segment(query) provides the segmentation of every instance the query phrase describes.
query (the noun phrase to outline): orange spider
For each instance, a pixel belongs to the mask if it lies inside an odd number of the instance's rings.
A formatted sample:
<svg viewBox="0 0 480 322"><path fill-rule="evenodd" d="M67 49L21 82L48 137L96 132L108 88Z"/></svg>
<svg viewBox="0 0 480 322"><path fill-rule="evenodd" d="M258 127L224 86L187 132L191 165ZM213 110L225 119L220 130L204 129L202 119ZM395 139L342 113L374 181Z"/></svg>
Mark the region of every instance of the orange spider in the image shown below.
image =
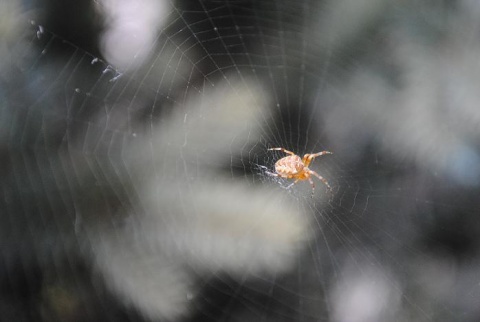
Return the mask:
<svg viewBox="0 0 480 322"><path fill-rule="evenodd" d="M334 154L328 151L323 151L318 153L312 154L305 154L302 160L298 155L297 155L292 152L287 150L283 148L271 148L267 150L276 150L281 151L289 155L278 160L275 164L275 173L267 173L273 176L285 178L290 179L296 179L288 188L290 187L299 181L308 180L312 187L312 196L313 196L315 185L310 175L314 175L326 185L329 191L333 191L332 190L327 180L314 171L308 168L310 164L316 157L321 156L327 154Z"/></svg>

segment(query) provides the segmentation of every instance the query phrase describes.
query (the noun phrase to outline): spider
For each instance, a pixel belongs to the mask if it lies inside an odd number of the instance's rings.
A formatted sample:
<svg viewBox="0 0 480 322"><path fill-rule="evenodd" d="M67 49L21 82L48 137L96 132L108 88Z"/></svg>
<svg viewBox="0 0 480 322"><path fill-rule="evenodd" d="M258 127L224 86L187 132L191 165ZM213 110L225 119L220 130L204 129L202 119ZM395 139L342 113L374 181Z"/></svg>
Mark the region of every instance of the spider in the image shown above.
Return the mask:
<svg viewBox="0 0 480 322"><path fill-rule="evenodd" d="M314 171L308 168L310 164L316 157L328 154L334 154L331 152L327 151L311 154L304 154L303 159L294 153L283 148L271 148L267 150L278 150L290 155L280 159L275 164L275 173L267 173L270 175L290 179L297 179L287 188L289 188L299 181L308 180L312 187L312 197L315 189L315 184L311 178L311 174L315 176L325 184L331 193L332 190L327 180Z"/></svg>

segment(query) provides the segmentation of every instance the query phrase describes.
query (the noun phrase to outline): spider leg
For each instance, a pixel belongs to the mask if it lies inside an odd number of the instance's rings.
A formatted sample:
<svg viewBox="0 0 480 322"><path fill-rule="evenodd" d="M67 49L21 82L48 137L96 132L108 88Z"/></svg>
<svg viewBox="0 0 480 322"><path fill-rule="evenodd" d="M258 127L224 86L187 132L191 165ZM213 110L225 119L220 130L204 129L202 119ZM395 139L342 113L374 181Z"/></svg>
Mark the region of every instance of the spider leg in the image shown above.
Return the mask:
<svg viewBox="0 0 480 322"><path fill-rule="evenodd" d="M314 154L310 154L311 159L312 158L315 158L319 156L321 156L327 154L333 154L332 152L328 151L322 151Z"/></svg>
<svg viewBox="0 0 480 322"><path fill-rule="evenodd" d="M281 177L279 174L267 171L265 171L266 174L273 177Z"/></svg>
<svg viewBox="0 0 480 322"><path fill-rule="evenodd" d="M313 170L309 170L310 173L314 175L325 184L330 192L332 191L332 189L327 180L314 171Z"/></svg>
<svg viewBox="0 0 480 322"><path fill-rule="evenodd" d="M308 179L312 187L312 193L311 197L313 198L315 189L315 186L314 181L310 178L312 177L308 177Z"/></svg>
<svg viewBox="0 0 480 322"><path fill-rule="evenodd" d="M267 150L274 150L281 151L287 154L294 155L295 155L294 153L283 148L270 148Z"/></svg>
<svg viewBox="0 0 480 322"><path fill-rule="evenodd" d="M313 160L317 157L327 154L333 154L332 152L328 151L323 151L313 154L305 154L302 160L304 164L308 167Z"/></svg>
<svg viewBox="0 0 480 322"><path fill-rule="evenodd" d="M296 180L285 188L288 190L289 189L299 181L299 179Z"/></svg>

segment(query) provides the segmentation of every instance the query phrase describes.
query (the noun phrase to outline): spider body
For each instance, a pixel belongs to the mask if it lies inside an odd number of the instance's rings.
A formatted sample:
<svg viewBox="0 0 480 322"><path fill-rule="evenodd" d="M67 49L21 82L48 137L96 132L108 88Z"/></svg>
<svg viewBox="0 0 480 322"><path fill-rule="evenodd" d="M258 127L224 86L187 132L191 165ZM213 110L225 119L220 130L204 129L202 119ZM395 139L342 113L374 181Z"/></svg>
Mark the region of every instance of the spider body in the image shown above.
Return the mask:
<svg viewBox="0 0 480 322"><path fill-rule="evenodd" d="M305 166L302 160L299 156L295 155L291 155L278 160L275 164L275 171L279 174L283 176L287 176L290 177L295 175L304 171Z"/></svg>
<svg viewBox="0 0 480 322"><path fill-rule="evenodd" d="M331 188L327 180L314 171L308 168L310 164L316 157L327 154L332 154L332 152L327 151L323 151L318 153L310 154L305 154L303 158L301 158L297 155L292 152L287 150L283 148L271 148L270 150L276 150L281 151L289 155L282 158L275 163L275 173L269 173L270 175L290 179L296 179L289 187L300 181L308 180L312 187L312 196L314 192L315 185L311 177L312 175L315 176L325 184L331 192Z"/></svg>

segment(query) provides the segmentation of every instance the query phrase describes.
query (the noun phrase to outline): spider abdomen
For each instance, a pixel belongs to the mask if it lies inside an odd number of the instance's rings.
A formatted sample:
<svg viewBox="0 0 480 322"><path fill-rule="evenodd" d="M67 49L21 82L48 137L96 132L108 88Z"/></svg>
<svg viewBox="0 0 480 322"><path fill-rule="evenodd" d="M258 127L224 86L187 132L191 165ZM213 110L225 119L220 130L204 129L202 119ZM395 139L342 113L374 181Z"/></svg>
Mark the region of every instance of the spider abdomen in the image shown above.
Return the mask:
<svg viewBox="0 0 480 322"><path fill-rule="evenodd" d="M293 156L288 156L283 158L279 160L275 163L275 169L278 174L283 175L293 175L303 171L304 167L304 164L299 156L295 155L291 155Z"/></svg>

